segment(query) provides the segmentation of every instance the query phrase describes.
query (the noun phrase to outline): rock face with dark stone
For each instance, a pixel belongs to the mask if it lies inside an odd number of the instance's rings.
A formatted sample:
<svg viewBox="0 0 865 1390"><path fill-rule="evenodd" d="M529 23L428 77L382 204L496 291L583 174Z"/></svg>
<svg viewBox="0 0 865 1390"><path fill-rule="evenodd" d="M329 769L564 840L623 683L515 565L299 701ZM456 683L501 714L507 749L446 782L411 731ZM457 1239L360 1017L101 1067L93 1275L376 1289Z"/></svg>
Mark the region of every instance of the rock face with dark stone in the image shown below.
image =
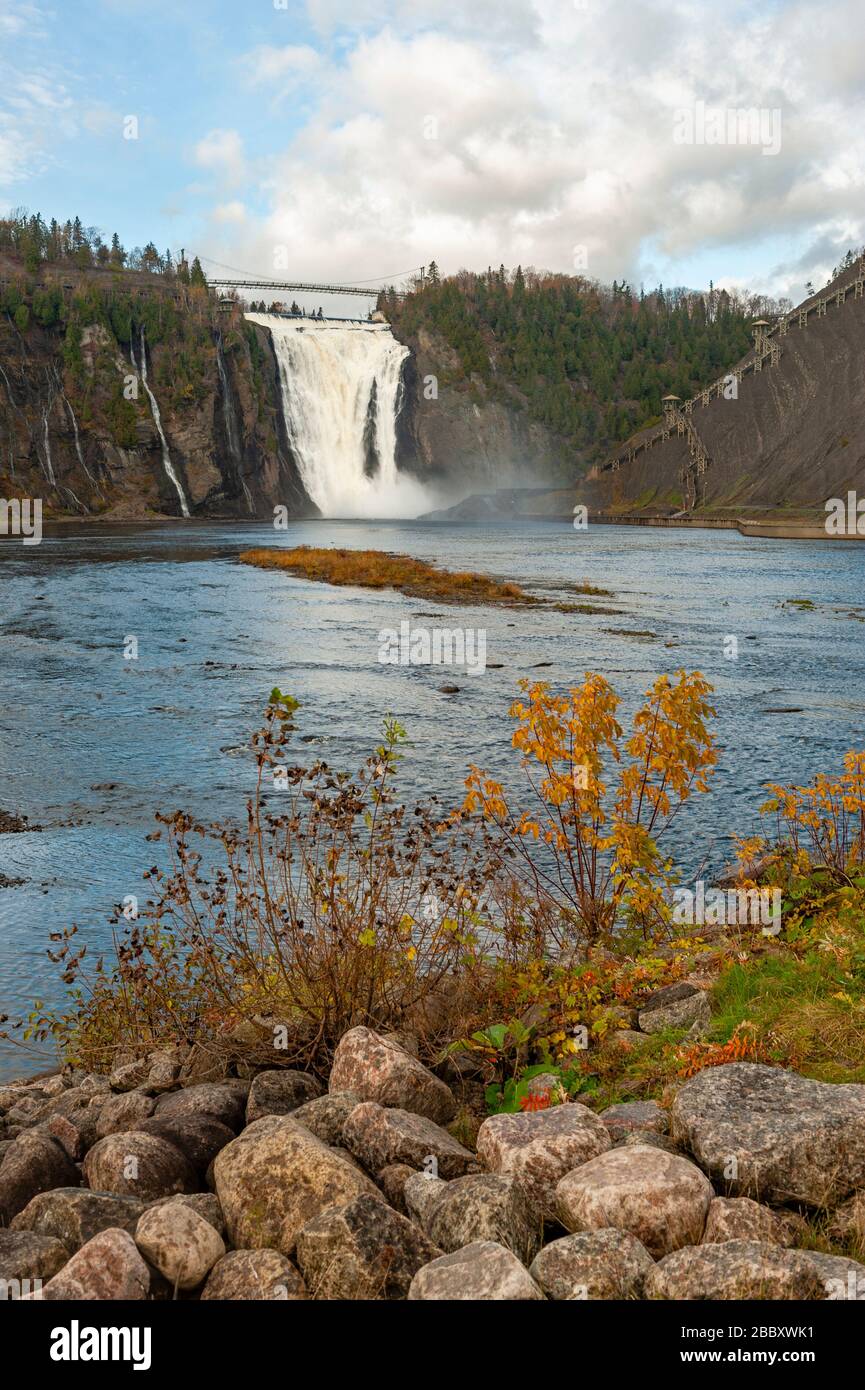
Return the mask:
<svg viewBox="0 0 865 1390"><path fill-rule="evenodd" d="M417 1301L541 1301L545 1296L524 1266L511 1251L492 1241L479 1241L432 1261L419 1270L412 1281L407 1298Z"/></svg>
<svg viewBox="0 0 865 1390"><path fill-rule="evenodd" d="M145 1202L137 1198L105 1192L91 1191L85 1188L60 1188L35 1196L13 1220L12 1227L16 1230L28 1230L56 1238L62 1242L69 1254L73 1254L96 1235L109 1228L120 1228L132 1233L145 1207Z"/></svg>
<svg viewBox="0 0 865 1390"><path fill-rule="evenodd" d="M478 1168L475 1156L448 1133L432 1121L416 1113L384 1107L373 1102L365 1102L355 1108L344 1125L343 1136L346 1147L372 1172L391 1164L402 1162L420 1170L433 1158L438 1176L445 1178L461 1176Z"/></svg>
<svg viewBox="0 0 865 1390"><path fill-rule="evenodd" d="M296 1111L299 1107L321 1095L322 1087L315 1078L303 1072L291 1070L273 1070L258 1073L253 1079L247 1102L245 1120L247 1125L268 1115L282 1115Z"/></svg>
<svg viewBox="0 0 865 1390"><path fill-rule="evenodd" d="M334 1092L306 1102L291 1112L294 1120L301 1123L323 1142L331 1146L342 1146L344 1124L355 1107L361 1103L361 1098L352 1092Z"/></svg>
<svg viewBox="0 0 865 1390"><path fill-rule="evenodd" d="M34 1280L48 1281L63 1267L69 1258L69 1252L61 1242L53 1237L26 1230L12 1230L0 1229L0 1290L14 1286L21 1291L25 1282L31 1286Z"/></svg>
<svg viewBox="0 0 865 1390"><path fill-rule="evenodd" d="M366 1027L357 1027L345 1034L337 1046L329 1081L329 1091L352 1091L364 1100L424 1116L442 1126L452 1119L457 1108L451 1089L396 1042L383 1038Z"/></svg>
<svg viewBox="0 0 865 1390"><path fill-rule="evenodd" d="M798 1203L813 1207L835 1206L854 1190L865 1187L865 1085L837 1085L811 1080L789 1071L753 1063L734 1063L702 1070L679 1090L671 1109L671 1131L708 1174L732 1196L746 1196L778 1205Z"/></svg>
<svg viewBox="0 0 865 1390"><path fill-rule="evenodd" d="M198 1179L190 1162L175 1145L160 1137L136 1131L109 1135L97 1143L88 1153L84 1163L85 1179L92 1190L136 1197L145 1202L174 1193L195 1191L198 1187Z"/></svg>
<svg viewBox="0 0 865 1390"><path fill-rule="evenodd" d="M331 1206L344 1204L363 1194L378 1195L376 1187L340 1151L327 1147L290 1116L267 1116L245 1129L241 1135L219 1153L214 1164L215 1184L232 1246L248 1249L270 1247L289 1257L293 1252L298 1233L306 1224Z"/></svg>
<svg viewBox="0 0 865 1390"><path fill-rule="evenodd" d="M308 1299L308 1293L299 1272L289 1260L272 1249L234 1250L227 1253L214 1265L201 1292L201 1301L294 1301Z"/></svg>
<svg viewBox="0 0 865 1390"><path fill-rule="evenodd" d="M380 1197L362 1196L347 1204L330 1208L305 1226L297 1237L296 1259L307 1286L316 1299L352 1300L405 1299L415 1273L442 1253L415 1224L392 1209Z"/></svg>
<svg viewBox="0 0 865 1390"><path fill-rule="evenodd" d="M645 1297L649 1299L683 1300L811 1300L824 1298L825 1292L819 1272L801 1252L788 1251L767 1243L732 1240L726 1242L683 1248L663 1258L648 1274L645 1285Z"/></svg>
<svg viewBox="0 0 865 1390"><path fill-rule="evenodd" d="M557 1219L555 1192L557 1183L568 1172L609 1149L612 1144L608 1130L594 1113L581 1104L570 1103L535 1112L495 1115L484 1121L478 1133L477 1150L479 1158L488 1170L513 1177L521 1188L537 1218L541 1220Z"/></svg>
<svg viewBox="0 0 865 1390"><path fill-rule="evenodd" d="M639 1012L639 1027L643 1033L652 1034L670 1029L686 1028L695 1030L708 1024L711 1016L711 1011L708 995L701 991L696 991L682 998L650 1009Z"/></svg>
<svg viewBox="0 0 865 1390"><path fill-rule="evenodd" d="M552 1242L544 1247L531 1264L530 1273L548 1298L556 1300L620 1300L641 1298L645 1280L654 1263L649 1253L636 1237L624 1231L607 1228L567 1236Z"/></svg>
<svg viewBox="0 0 865 1390"><path fill-rule="evenodd" d="M494 1241L512 1251L527 1266L539 1249L542 1237L542 1225L515 1178L497 1174L478 1174L456 1179L444 1184L441 1192L437 1193L423 1224L432 1241L448 1254L476 1241Z"/></svg>
<svg viewBox="0 0 865 1390"><path fill-rule="evenodd" d="M632 1233L655 1258L700 1241L714 1190L705 1175L690 1161L649 1146L619 1147L594 1159L564 1176L556 1188L556 1208L563 1225L573 1233L611 1227Z"/></svg>
<svg viewBox="0 0 865 1390"><path fill-rule="evenodd" d="M79 1185L80 1178L77 1168L58 1141L41 1130L30 1130L19 1135L5 1154L0 1169L0 1222L7 1224L39 1193L55 1188Z"/></svg>

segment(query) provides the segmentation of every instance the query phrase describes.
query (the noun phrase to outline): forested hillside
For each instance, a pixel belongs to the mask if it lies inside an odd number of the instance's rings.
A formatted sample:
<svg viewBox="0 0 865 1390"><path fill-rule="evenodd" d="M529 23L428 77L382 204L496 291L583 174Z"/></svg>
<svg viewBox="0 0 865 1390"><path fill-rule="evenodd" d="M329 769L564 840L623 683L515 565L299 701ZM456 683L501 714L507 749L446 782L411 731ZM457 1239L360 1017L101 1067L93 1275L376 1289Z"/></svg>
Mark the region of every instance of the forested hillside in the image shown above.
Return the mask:
<svg viewBox="0 0 865 1390"><path fill-rule="evenodd" d="M755 295L744 299L720 289L699 293L678 289L636 293L625 281L606 287L580 277L500 270L440 279L434 264L424 282L401 299L389 291L379 302L401 340L413 343L424 330L445 343L454 356L441 384L469 389L475 384L512 407L519 406L591 461L661 414L661 396L671 391L685 399L740 358L751 344L750 324L754 318L779 313L785 306Z"/></svg>

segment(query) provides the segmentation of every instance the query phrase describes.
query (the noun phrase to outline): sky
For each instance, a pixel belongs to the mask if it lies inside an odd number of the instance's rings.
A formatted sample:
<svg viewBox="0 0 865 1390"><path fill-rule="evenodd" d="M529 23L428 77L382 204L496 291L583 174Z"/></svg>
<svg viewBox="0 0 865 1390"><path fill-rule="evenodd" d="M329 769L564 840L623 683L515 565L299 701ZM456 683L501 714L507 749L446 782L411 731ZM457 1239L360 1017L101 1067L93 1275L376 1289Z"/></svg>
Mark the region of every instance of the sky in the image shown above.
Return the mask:
<svg viewBox="0 0 865 1390"><path fill-rule="evenodd" d="M759 0L721 5L700 0L330 0L0 0L0 212L20 205L62 221L72 215L125 243L199 253L212 273L218 268L344 283L389 281L434 259L445 274L503 263L643 285L727 286L801 299L808 279L822 285L847 248L865 243L865 4L860 0ZM756 124L738 123L734 112L754 108Z"/></svg>

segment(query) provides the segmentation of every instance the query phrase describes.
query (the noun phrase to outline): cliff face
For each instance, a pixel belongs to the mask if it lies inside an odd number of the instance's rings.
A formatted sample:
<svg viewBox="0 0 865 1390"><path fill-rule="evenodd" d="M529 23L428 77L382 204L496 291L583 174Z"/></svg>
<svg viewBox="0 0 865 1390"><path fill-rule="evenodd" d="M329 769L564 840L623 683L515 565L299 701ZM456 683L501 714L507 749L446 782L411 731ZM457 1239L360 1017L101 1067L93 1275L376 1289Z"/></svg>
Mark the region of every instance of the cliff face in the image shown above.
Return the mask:
<svg viewBox="0 0 865 1390"><path fill-rule="evenodd" d="M0 265L0 285L6 312L0 312L0 496L42 497L45 515L96 515L117 520L180 515L180 498L166 468L154 412L141 377L142 353L146 353L148 383L156 400L172 463L193 516L272 516L274 505L285 505L290 515L316 514L305 492L285 433L276 364L269 333L245 322L236 308L220 313L204 295L164 310L165 297L124 280L120 288L103 274L74 275L71 285L45 271L34 284L4 276Z"/></svg>
<svg viewBox="0 0 865 1390"><path fill-rule="evenodd" d="M398 424L398 466L420 477L450 485L462 495L476 490L522 485L559 476L564 463L572 463L572 454L559 438L528 416L515 395L512 406L497 399L478 381L458 380L458 356L437 336L422 328L417 335L403 339L412 354L404 366L405 401Z"/></svg>
<svg viewBox="0 0 865 1390"><path fill-rule="evenodd" d="M695 399L689 416L708 457L703 471L698 471L686 437L673 428L668 438L647 448L639 448L655 431L636 436L579 488L580 500L600 508L663 515L686 509L695 516L825 518L825 502L831 498L845 498L849 489L865 496L865 376L861 370L865 344L865 294L855 291L863 272L860 263L787 315L786 332L774 331L768 338L760 370L754 371L754 351L736 365L743 373L734 392L710 392L708 402Z"/></svg>

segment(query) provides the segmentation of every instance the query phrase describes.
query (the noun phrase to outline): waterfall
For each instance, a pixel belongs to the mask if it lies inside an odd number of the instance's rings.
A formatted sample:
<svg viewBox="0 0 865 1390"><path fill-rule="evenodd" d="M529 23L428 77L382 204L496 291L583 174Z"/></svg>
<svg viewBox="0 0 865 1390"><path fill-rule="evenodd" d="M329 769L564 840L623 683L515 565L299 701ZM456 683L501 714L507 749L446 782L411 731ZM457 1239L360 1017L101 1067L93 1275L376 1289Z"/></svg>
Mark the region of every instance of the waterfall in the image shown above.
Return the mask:
<svg viewBox="0 0 865 1390"><path fill-rule="evenodd" d="M56 488L57 485L52 462L50 446L49 416L49 412L53 404L53 400L43 411L43 431L45 462L47 478L51 485Z"/></svg>
<svg viewBox="0 0 865 1390"><path fill-rule="evenodd" d="M294 320L270 314L250 313L245 318L270 330L278 363L285 427L306 492L325 517L411 517L431 505L422 484L396 469L396 425L402 398L402 365L410 350L397 342L386 324Z"/></svg>
<svg viewBox="0 0 865 1390"><path fill-rule="evenodd" d="M142 383L149 399L152 416L157 429L161 444L163 464L167 476L177 492L183 517L190 518L190 512L181 482L172 462L166 437L163 428L158 404L148 382L147 371L147 357L144 326L142 323L140 340L141 354L141 367L140 372ZM137 368L133 346L130 343L130 352L133 366Z"/></svg>
<svg viewBox="0 0 865 1390"><path fill-rule="evenodd" d="M67 407L72 422L76 454L81 467L88 478L96 487L98 485L97 481L92 475L87 467L81 446L76 416L71 404L65 394L63 394L63 399Z"/></svg>

